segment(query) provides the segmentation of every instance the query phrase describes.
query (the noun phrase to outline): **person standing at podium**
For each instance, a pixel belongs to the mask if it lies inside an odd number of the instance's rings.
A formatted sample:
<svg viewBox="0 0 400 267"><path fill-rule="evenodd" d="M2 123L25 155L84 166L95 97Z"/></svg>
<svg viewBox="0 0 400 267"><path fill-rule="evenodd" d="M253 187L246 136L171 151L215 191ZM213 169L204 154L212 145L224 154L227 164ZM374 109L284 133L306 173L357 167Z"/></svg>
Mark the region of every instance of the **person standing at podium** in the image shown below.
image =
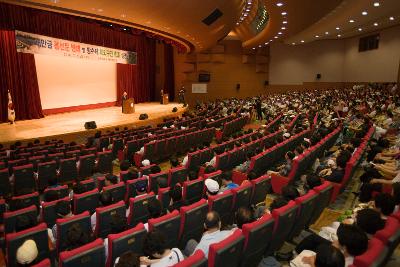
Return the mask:
<svg viewBox="0 0 400 267"><path fill-rule="evenodd" d="M128 95L126 91L125 90L122 96L122 113L124 113L124 100L125 102L128 98Z"/></svg>
<svg viewBox="0 0 400 267"><path fill-rule="evenodd" d="M160 104L163 104L164 93L162 88L161 90L160 93Z"/></svg>

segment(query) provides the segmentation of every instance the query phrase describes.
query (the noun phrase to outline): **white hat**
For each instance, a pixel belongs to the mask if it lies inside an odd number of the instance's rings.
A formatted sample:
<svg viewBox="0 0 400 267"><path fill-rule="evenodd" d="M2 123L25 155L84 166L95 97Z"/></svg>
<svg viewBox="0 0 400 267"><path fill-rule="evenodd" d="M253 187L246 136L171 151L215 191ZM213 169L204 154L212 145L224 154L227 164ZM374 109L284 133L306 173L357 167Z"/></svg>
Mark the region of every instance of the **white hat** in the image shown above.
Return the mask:
<svg viewBox="0 0 400 267"><path fill-rule="evenodd" d="M33 262L37 257L38 255L38 251L36 243L33 240L29 239L24 242L17 250L16 255L16 259L19 264L29 264Z"/></svg>
<svg viewBox="0 0 400 267"><path fill-rule="evenodd" d="M205 182L205 186L206 186L208 191L212 193L215 193L219 191L219 186L218 182L214 181L216 180L210 179L206 179Z"/></svg>
<svg viewBox="0 0 400 267"><path fill-rule="evenodd" d="M150 165L150 161L147 159L144 160L140 163L144 166L149 166Z"/></svg>
<svg viewBox="0 0 400 267"><path fill-rule="evenodd" d="M283 134L283 137L288 138L290 137L290 133L287 133Z"/></svg>

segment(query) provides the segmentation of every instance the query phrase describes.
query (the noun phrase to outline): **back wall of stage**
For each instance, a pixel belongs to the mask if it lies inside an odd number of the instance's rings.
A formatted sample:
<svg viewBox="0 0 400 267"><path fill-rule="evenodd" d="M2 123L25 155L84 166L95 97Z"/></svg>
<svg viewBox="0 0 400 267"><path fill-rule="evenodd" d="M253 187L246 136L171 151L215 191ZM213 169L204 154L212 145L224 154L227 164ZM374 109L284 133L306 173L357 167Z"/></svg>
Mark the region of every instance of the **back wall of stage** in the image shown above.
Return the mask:
<svg viewBox="0 0 400 267"><path fill-rule="evenodd" d="M41 100L43 110L103 103L114 103L116 100L116 64L92 60L77 59L59 56L54 56L35 54L35 60Z"/></svg>

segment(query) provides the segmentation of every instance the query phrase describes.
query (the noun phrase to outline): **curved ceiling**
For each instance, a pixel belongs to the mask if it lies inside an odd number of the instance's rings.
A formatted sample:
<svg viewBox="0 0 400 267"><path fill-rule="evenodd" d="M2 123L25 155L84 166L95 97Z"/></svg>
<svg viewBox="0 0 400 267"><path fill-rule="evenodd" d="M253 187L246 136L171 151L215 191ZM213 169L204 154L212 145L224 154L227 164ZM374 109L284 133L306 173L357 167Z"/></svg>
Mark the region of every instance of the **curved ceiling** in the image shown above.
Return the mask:
<svg viewBox="0 0 400 267"><path fill-rule="evenodd" d="M29 0L0 0L5 2L101 20L144 30L175 40L184 46L188 52L205 50L213 46L220 40L224 38L240 40L245 49L264 47L273 42L282 42L294 44L304 43L322 39L350 37L363 33L392 26L400 23L400 0L146 0ZM223 14L208 26L202 21L217 9ZM261 24L260 14L264 14L267 24ZM259 24L263 27L254 28ZM368 12L363 16L362 11ZM350 23L350 19L355 21Z"/></svg>
<svg viewBox="0 0 400 267"><path fill-rule="evenodd" d="M187 51L196 50L202 50L210 47L216 44L218 40L224 38L231 30L239 18L243 5L243 0L147 0L94 0L90 1L86 0L5 0L4 2L32 7L40 9L86 17L112 22L140 29L158 34L177 41L186 47ZM217 8L224 14L209 26L201 21L211 14Z"/></svg>

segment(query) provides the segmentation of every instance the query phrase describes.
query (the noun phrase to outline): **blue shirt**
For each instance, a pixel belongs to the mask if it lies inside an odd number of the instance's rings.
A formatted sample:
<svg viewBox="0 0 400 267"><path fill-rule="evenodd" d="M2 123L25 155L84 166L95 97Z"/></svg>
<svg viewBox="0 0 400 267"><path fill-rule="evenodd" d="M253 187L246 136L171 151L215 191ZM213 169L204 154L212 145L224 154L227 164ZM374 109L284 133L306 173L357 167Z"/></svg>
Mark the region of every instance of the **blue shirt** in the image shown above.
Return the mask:
<svg viewBox="0 0 400 267"><path fill-rule="evenodd" d="M218 230L218 231L211 233L205 233L202 237L200 241L196 247L194 251L201 250L203 251L206 258L208 259L208 254L210 245L217 243L223 240L230 235L231 235L232 231L222 231Z"/></svg>
<svg viewBox="0 0 400 267"><path fill-rule="evenodd" d="M232 182L232 183L227 184L226 187L228 189L233 189L238 187L238 185Z"/></svg>

